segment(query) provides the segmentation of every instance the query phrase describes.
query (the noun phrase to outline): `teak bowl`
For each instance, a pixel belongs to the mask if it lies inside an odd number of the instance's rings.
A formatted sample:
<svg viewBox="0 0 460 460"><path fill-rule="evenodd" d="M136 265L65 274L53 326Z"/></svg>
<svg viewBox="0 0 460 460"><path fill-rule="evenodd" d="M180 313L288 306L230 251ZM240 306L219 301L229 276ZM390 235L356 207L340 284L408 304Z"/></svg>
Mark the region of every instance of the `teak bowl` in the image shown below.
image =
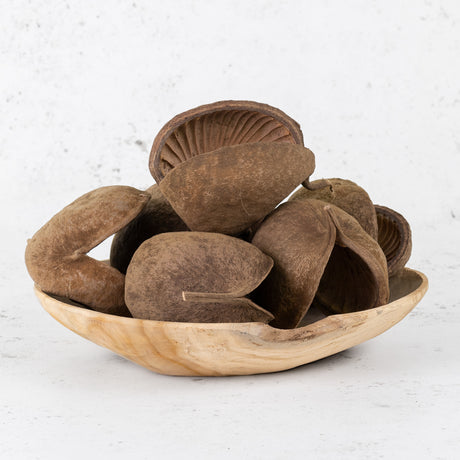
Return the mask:
<svg viewBox="0 0 460 460"><path fill-rule="evenodd" d="M183 323L134 319L104 314L76 306L46 294L35 286L35 292L44 309L59 322L77 334L126 358L158 373L171 375L194 376L243 375L282 371L315 361L357 345L382 333L403 319L417 305L428 289L428 280L423 273L406 268L390 280L391 296L389 303L380 307L353 313L332 315L305 326L292 329L277 329L262 323Z"/></svg>

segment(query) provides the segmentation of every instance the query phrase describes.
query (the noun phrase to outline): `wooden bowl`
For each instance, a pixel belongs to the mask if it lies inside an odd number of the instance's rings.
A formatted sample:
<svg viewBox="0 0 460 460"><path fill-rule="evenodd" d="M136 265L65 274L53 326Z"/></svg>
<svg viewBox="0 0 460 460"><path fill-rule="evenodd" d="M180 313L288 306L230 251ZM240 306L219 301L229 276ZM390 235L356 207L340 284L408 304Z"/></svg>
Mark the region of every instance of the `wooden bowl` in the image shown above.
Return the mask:
<svg viewBox="0 0 460 460"><path fill-rule="evenodd" d="M391 295L390 303L380 307L358 312L330 316L302 327L287 330L277 329L263 323L181 323L134 319L104 314L83 308L46 294L35 286L35 292L44 309L60 323L83 337L149 369L162 374L192 376L244 375L280 371L300 366L342 351L381 334L404 318L417 305L428 289L428 280L423 273L406 268L390 280Z"/></svg>

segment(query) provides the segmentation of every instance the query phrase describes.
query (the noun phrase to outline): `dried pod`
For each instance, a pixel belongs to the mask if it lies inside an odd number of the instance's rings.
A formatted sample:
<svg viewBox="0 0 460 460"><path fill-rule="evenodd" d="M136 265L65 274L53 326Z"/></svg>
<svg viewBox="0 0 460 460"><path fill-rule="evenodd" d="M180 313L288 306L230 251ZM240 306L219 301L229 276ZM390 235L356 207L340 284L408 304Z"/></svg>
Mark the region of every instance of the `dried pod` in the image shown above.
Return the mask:
<svg viewBox="0 0 460 460"><path fill-rule="evenodd" d="M197 155L218 149L224 146L261 142L268 143L272 142L298 144L303 145L303 137L299 125L280 110L265 104L249 101L221 101L201 106L177 115L164 126L155 138L150 155L149 166L151 173L158 184L171 170L181 163Z"/></svg>
<svg viewBox="0 0 460 460"><path fill-rule="evenodd" d="M191 230L225 233L235 235L243 231L265 216L298 185L314 171L315 162L313 153L305 147L286 143L276 144L255 143L226 147L196 156L176 166L160 183L160 189L177 213Z"/></svg>
<svg viewBox="0 0 460 460"><path fill-rule="evenodd" d="M333 205L329 205L328 212L336 228L336 243L322 277L316 297L319 304L326 313L347 313L377 307L388 302L389 296L389 284L386 258L377 242L362 228L358 221L341 209Z"/></svg>
<svg viewBox="0 0 460 460"><path fill-rule="evenodd" d="M273 265L273 261L254 246L236 238L220 234L193 232L171 232L157 235L145 241L136 251L128 268L126 278L125 301L134 318L183 322L269 322L273 317L270 313L257 305L245 296L256 288L268 274Z"/></svg>
<svg viewBox="0 0 460 460"><path fill-rule="evenodd" d="M328 213L324 211L325 203L315 200L304 200L293 202L288 202L281 205L261 224L251 242L274 260L274 267L267 278L254 293L253 299L274 314L275 318L271 325L281 328L292 328L298 325L310 306L314 298L322 275L334 245L335 239L335 228Z"/></svg>
<svg viewBox="0 0 460 460"><path fill-rule="evenodd" d="M355 218L367 232L377 241L378 230L377 219L373 203L365 190L352 181L338 178L318 180L308 183L293 194L290 200L294 201L310 199L318 199L333 204L342 209Z"/></svg>
<svg viewBox="0 0 460 460"><path fill-rule="evenodd" d="M157 234L167 232L184 231L189 230L185 224L175 212L166 199L162 194L157 185L154 185L145 191L150 195L150 199L140 213L129 223L118 232L115 235L112 243L110 255L110 264L121 272L126 273L127 268L134 253L143 241Z"/></svg>
<svg viewBox="0 0 460 460"><path fill-rule="evenodd" d="M89 192L68 205L43 226L28 242L25 255L26 265L31 277L44 291L76 301L103 313L128 314L124 301L124 284L125 276L116 269L103 262L90 258L86 253L124 226L139 213L149 198L147 194L131 187L123 186L108 186Z"/></svg>
<svg viewBox="0 0 460 460"><path fill-rule="evenodd" d="M402 215L387 207L376 205L375 207L378 224L378 242L382 249L387 259L389 277L394 275L404 268L410 257L412 248L412 243L411 230L408 222Z"/></svg>

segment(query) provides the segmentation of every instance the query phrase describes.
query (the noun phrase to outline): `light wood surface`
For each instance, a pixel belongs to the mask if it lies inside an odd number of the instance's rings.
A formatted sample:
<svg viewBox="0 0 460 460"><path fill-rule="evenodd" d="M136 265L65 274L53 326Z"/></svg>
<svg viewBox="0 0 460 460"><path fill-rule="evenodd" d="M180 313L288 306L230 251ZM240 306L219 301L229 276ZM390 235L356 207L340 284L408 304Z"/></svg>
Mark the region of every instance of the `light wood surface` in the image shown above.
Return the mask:
<svg viewBox="0 0 460 460"><path fill-rule="evenodd" d="M241 375L274 372L293 368L331 355L361 343L380 334L402 320L417 304L428 290L428 280L423 273L406 268L390 282L391 294L390 303L383 306L359 312L330 316L299 328L282 330L260 323L187 323L165 322L127 318L100 313L73 305L46 294L35 286L35 292L45 310L58 321L71 330L85 338L151 370L162 374L211 376L226 375Z"/></svg>

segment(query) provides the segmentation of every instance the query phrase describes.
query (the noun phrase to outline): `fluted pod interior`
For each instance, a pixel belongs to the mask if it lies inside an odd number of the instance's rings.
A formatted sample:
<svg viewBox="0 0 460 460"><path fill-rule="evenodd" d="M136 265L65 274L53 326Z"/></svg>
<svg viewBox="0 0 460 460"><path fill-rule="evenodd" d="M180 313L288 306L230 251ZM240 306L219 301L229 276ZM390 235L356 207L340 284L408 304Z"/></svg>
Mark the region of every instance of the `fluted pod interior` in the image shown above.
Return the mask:
<svg viewBox="0 0 460 460"><path fill-rule="evenodd" d="M378 225L378 242L382 249L385 255L387 260L389 276L393 276L405 266L410 257L412 249L412 238L410 226L406 219L399 213L392 209L384 206L375 205Z"/></svg>
<svg viewBox="0 0 460 460"><path fill-rule="evenodd" d="M181 163L199 154L213 151L221 147L250 143L271 143L275 142L297 144L303 145L303 137L299 126L296 122L281 111L271 106L250 101L221 101L213 104L204 105L183 113L175 117L163 127L155 139L150 156L149 168L153 176L158 183L164 178L167 173Z"/></svg>

